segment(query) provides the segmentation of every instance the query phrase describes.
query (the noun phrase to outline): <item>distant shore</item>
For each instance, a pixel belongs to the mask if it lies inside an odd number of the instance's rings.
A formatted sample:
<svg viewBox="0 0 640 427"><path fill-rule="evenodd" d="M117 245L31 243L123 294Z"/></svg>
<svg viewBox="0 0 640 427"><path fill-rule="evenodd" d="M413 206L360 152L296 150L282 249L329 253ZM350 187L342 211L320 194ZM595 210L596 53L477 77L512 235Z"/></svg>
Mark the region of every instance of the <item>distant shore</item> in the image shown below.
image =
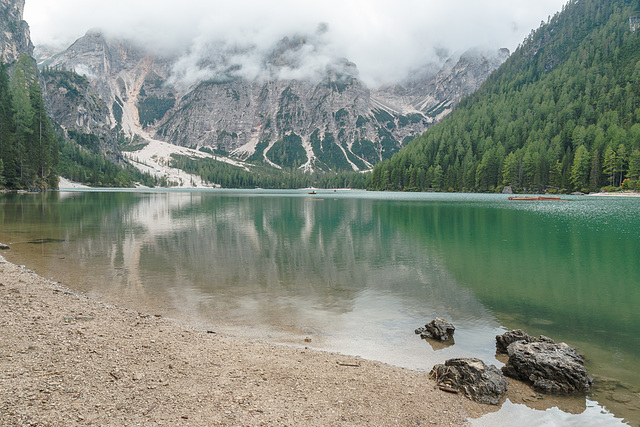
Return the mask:
<svg viewBox="0 0 640 427"><path fill-rule="evenodd" d="M90 189L91 187L81 183L75 182L61 176L59 178L59 183L58 187L62 189L79 189L77 188L86 189Z"/></svg>
<svg viewBox="0 0 640 427"><path fill-rule="evenodd" d="M626 192L594 192L583 195L587 196L608 197L640 197L640 192L624 191ZM90 186L69 180L63 177L59 177L59 187L62 191L66 190L81 189L93 189ZM344 189L325 189L312 187L299 189L299 190L312 191L320 191L323 193L327 191L350 191L353 189L342 188ZM201 187L194 187L185 186L181 187L170 187L168 188L181 189L192 189L203 188ZM561 196L564 194L557 194L557 196ZM145 186L140 188L146 188Z"/></svg>
<svg viewBox="0 0 640 427"><path fill-rule="evenodd" d="M640 192L596 192L587 194L589 196L599 196L620 197L640 197Z"/></svg>
<svg viewBox="0 0 640 427"><path fill-rule="evenodd" d="M0 256L0 332L3 338L0 344L0 389L11 392L0 393L0 425L131 425L135 424L194 425L465 425L469 416L476 417L498 408L477 404L459 395L446 394L436 389L427 374L348 356L246 340L194 328L174 321L113 306L74 292L23 268L13 265Z"/></svg>

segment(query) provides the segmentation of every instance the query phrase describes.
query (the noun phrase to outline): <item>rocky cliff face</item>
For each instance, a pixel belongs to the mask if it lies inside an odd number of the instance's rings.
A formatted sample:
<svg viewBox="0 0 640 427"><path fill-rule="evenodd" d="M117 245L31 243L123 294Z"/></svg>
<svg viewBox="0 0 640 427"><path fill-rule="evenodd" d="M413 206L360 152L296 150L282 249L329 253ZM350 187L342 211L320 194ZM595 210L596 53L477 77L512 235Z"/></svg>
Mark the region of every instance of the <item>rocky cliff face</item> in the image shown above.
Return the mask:
<svg viewBox="0 0 640 427"><path fill-rule="evenodd" d="M163 60L156 60L143 50L123 41L108 41L101 33L91 31L71 45L66 51L56 54L47 49L36 49L36 61L43 66L49 110L54 118L67 132L92 133L100 138L102 151L112 157L118 153L117 141L130 140L138 135L146 137L139 115L138 103L147 98L144 90L140 93L146 82L151 96L160 92L164 96L172 91L163 87L167 72Z"/></svg>
<svg viewBox="0 0 640 427"><path fill-rule="evenodd" d="M97 145L89 148L98 150L105 154L117 164L123 161L118 149L118 136L122 132L112 124L111 112L103 100L94 89L86 76L82 76L70 71L45 69L41 73L43 92L49 114L66 133L69 138L78 141L84 136L91 135L98 138L91 138Z"/></svg>
<svg viewBox="0 0 640 427"><path fill-rule="evenodd" d="M238 80L225 82L206 81L202 83L180 98L172 112L156 126L159 138L185 146L210 148L232 153L238 157L280 166L301 166L314 169L366 169L399 149L402 140L425 129L429 122L417 112L409 119L399 114L390 114L374 102L369 91L358 79L354 65L348 64L338 71L330 70L322 81L287 80L261 81ZM301 154L285 164L277 158L278 145L287 135L292 149Z"/></svg>
<svg viewBox="0 0 640 427"><path fill-rule="evenodd" d="M59 80L48 80L47 90L56 119L68 126L76 126L87 132L95 128L119 130L128 136L151 137L182 146L225 153L240 159L263 163L276 167L296 167L311 170L365 170L397 151L408 139L421 133L432 123L447 114L462 97L476 89L488 75L506 59L506 52L492 54L469 52L459 58L451 58L439 72L415 77L400 85L370 91L359 79L356 65L345 59L330 59L312 73L307 72L303 54L314 49L304 38L285 39L261 60L258 73L249 78L241 67L228 58L250 53L221 51L212 52L197 66L210 71L203 77L186 79L181 59L155 55L126 41L109 40L99 33L90 32L58 56L46 58L50 68L74 71L86 77L89 87L101 102L86 92L84 99L98 109L86 107L74 110L72 106L58 107L69 98Z"/></svg>
<svg viewBox="0 0 640 427"><path fill-rule="evenodd" d="M472 49L457 57L452 57L447 60L442 68L432 77L419 75L400 84L382 89L373 93L376 97L393 100L404 99L414 108L433 120L438 121L448 114L463 97L472 93L479 88L491 72L499 67L511 55L507 48L493 52L481 51L477 49Z"/></svg>
<svg viewBox="0 0 640 427"><path fill-rule="evenodd" d="M25 53L32 57L34 47L30 38L29 26L23 19L24 6L25 0L0 0L0 61L7 63L15 62L20 56Z"/></svg>

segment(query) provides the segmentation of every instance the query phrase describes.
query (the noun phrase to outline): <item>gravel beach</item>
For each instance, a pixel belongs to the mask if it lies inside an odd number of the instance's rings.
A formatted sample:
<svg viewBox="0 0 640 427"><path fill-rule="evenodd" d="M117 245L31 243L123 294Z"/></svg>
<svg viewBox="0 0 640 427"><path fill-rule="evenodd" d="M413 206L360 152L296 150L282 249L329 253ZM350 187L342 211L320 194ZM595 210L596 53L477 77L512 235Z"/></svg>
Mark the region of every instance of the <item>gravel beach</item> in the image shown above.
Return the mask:
<svg viewBox="0 0 640 427"><path fill-rule="evenodd" d="M461 396L437 390L427 374L348 356L248 340L195 328L172 320L111 305L73 291L0 258L0 425L128 425L377 425L466 425L468 417L476 417L495 409L475 403Z"/></svg>

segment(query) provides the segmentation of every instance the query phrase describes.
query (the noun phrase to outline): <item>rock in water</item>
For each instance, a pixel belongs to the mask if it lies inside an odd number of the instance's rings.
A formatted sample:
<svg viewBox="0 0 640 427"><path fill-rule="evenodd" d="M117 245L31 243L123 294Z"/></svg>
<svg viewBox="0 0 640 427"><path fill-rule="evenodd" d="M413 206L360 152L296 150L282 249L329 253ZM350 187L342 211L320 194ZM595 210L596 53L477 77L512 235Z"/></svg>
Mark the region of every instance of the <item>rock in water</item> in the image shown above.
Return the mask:
<svg viewBox="0 0 640 427"><path fill-rule="evenodd" d="M517 379L531 382L534 388L545 393L564 394L587 391L591 388L593 381L587 374L582 357L571 347L565 343L535 342L528 343L522 340L511 343L507 348L509 359L506 365L502 368L502 372L507 376Z"/></svg>
<svg viewBox="0 0 640 427"><path fill-rule="evenodd" d="M431 371L430 375L439 385L443 384L460 391L473 400L480 403L489 404L498 404L501 398L507 390L508 384L507 378L501 373L499 369L492 365L487 365L482 361L476 358L456 358L447 360L444 365L440 364L436 365Z"/></svg>
<svg viewBox="0 0 640 427"><path fill-rule="evenodd" d="M11 248L8 245L1 243L0 244L0 250L8 250Z"/></svg>
<svg viewBox="0 0 640 427"><path fill-rule="evenodd" d="M507 347L512 343L518 341L523 341L528 343L533 342L542 342L555 343L552 339L541 335L540 338L533 337L520 329L509 331L501 335L496 336L496 352L507 354Z"/></svg>
<svg viewBox="0 0 640 427"><path fill-rule="evenodd" d="M429 323L423 328L419 328L415 330L415 333L421 335L421 338L430 339L435 339L443 341L447 340L453 336L455 329L455 327L444 319L439 317L437 317Z"/></svg>

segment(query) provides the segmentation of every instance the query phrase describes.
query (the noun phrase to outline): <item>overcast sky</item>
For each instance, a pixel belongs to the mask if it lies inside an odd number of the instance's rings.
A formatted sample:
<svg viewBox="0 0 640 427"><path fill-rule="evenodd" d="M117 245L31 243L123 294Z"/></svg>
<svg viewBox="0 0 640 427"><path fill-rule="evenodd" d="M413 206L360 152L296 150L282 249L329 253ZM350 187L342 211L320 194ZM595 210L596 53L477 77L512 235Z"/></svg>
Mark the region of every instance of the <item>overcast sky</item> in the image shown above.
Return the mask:
<svg viewBox="0 0 640 427"><path fill-rule="evenodd" d="M322 53L347 58L356 63L363 79L369 83L389 81L405 71L417 67L433 58L435 48L444 48L456 53L472 47L495 48L506 47L513 51L522 40L548 16L560 11L566 0L414 0L326 0L320 1L296 0L239 0L231 1L208 0L26 0L24 17L30 26L33 43L66 47L90 29L100 29L110 35L136 39L155 49L197 51L214 41L242 47L253 46L266 49L286 35L313 34L322 22L329 28L322 37Z"/></svg>

